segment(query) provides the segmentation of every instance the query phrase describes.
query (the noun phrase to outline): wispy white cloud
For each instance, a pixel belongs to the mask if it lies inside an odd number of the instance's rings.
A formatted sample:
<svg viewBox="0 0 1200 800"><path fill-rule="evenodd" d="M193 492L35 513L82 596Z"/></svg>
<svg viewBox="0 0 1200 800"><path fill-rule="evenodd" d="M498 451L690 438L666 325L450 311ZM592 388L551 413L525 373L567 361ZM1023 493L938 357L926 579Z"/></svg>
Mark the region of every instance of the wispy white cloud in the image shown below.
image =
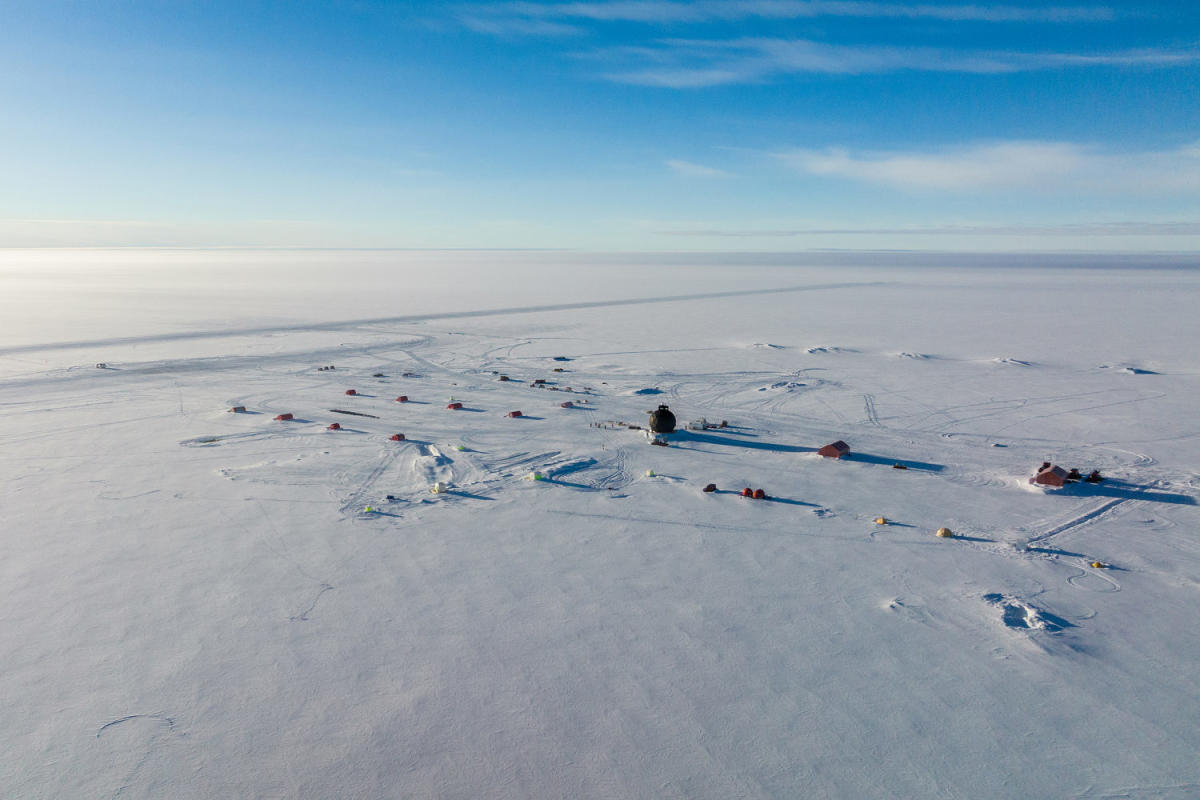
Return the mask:
<svg viewBox="0 0 1200 800"><path fill-rule="evenodd" d="M586 31L575 25L542 18L483 14L479 13L462 13L458 18L462 25L472 31L503 37L560 37L581 35Z"/></svg>
<svg viewBox="0 0 1200 800"><path fill-rule="evenodd" d="M774 154L777 158L795 169L808 174L917 190L970 191L1021 188L1045 191L1103 191L1160 194L1200 194L1200 145L1195 144L1171 150L1138 152L1108 152L1092 146L1066 142L1009 141L922 152L917 151L853 152L840 147L821 150L798 149Z"/></svg>
<svg viewBox="0 0 1200 800"><path fill-rule="evenodd" d="M621 83L679 89L757 82L781 75L808 73L854 75L906 71L949 72L992 74L1098 66L1163 68L1200 62L1200 50L1130 50L1105 53L1031 53L1000 51L954 50L931 47L870 46L829 44L810 40L748 37L726 40L666 39L652 47L624 48L596 52L595 56L630 63L630 67L606 73L606 79Z"/></svg>
<svg viewBox="0 0 1200 800"><path fill-rule="evenodd" d="M571 19L604 22L636 22L654 24L721 22L756 18L774 20L837 17L924 19L951 21L1010 22L1094 22L1114 19L1117 15L1108 7L1083 5L1029 8L1016 5L960 3L950 4L873 2L866 0L700 0L696 2L680 2L672 0L618 0L614 2L576 2L554 3L519 2L503 3L485 7L491 15L530 19Z"/></svg>
<svg viewBox="0 0 1200 800"><path fill-rule="evenodd" d="M672 159L666 162L667 166L676 173L683 176L692 177L730 177L731 173L715 168L683 160Z"/></svg>

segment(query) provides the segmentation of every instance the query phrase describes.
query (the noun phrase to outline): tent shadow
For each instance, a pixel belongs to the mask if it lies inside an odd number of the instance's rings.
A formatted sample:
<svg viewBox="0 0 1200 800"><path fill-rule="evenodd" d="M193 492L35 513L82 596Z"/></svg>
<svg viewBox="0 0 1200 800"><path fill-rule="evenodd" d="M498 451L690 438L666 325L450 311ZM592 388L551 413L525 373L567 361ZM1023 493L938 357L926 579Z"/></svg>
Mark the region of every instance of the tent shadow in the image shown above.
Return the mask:
<svg viewBox="0 0 1200 800"><path fill-rule="evenodd" d="M954 534L953 539L964 541L984 543L995 543L994 539L975 537L957 534Z"/></svg>
<svg viewBox="0 0 1200 800"><path fill-rule="evenodd" d="M1045 548L1030 546L1025 549L1029 552L1034 552L1042 554L1071 557L1087 558L1085 554L1054 548Z"/></svg>
<svg viewBox="0 0 1200 800"><path fill-rule="evenodd" d="M551 477L545 477L541 482L554 485L581 490L592 491L600 491L597 487L585 484L561 480Z"/></svg>
<svg viewBox="0 0 1200 800"><path fill-rule="evenodd" d="M766 496L765 500L769 502L786 505L813 507L814 508L821 507L817 504L788 498L783 498L771 496Z"/></svg>
<svg viewBox="0 0 1200 800"><path fill-rule="evenodd" d="M716 428L711 430L743 436L752 437L756 437L759 435L749 432L751 429L745 426L731 425L726 425L726 428Z"/></svg>
<svg viewBox="0 0 1200 800"><path fill-rule="evenodd" d="M802 506L817 508L818 504L787 498L777 497L769 495L758 502L768 502L785 505ZM713 494L732 495L738 497L742 497L741 491L734 489L718 489L709 494ZM751 501L754 498L744 498Z"/></svg>
<svg viewBox="0 0 1200 800"><path fill-rule="evenodd" d="M678 442L694 442L746 448L778 452L797 453L815 452L815 448L780 444L775 443L738 440L732 440L700 432L683 430L674 432L668 436L673 447Z"/></svg>
<svg viewBox="0 0 1200 800"><path fill-rule="evenodd" d="M840 460L873 464L891 467L895 464L900 464L908 469L939 472L945 469L944 465L926 462L897 459L891 459L852 451Z"/></svg>
<svg viewBox="0 0 1200 800"><path fill-rule="evenodd" d="M1088 497L1092 496L1145 501L1181 505L1197 505L1197 499L1189 495L1156 491L1149 488L1114 479L1105 479L1103 483L1095 484L1081 482L1067 485L1060 491L1065 495Z"/></svg>
<svg viewBox="0 0 1200 800"><path fill-rule="evenodd" d="M457 489L449 489L444 492L444 494L470 499L493 501L495 498L488 496Z"/></svg>

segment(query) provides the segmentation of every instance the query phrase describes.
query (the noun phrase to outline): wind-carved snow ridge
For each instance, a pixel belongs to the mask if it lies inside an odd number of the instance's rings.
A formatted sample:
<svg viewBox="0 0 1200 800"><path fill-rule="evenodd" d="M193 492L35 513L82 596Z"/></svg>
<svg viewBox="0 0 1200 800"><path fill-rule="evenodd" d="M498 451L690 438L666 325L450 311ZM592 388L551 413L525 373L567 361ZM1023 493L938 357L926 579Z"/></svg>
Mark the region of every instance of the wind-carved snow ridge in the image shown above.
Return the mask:
<svg viewBox="0 0 1200 800"><path fill-rule="evenodd" d="M992 362L1000 365L1024 367L1029 367L1033 365L1032 362L1009 357L997 357L992 359Z"/></svg>
<svg viewBox="0 0 1200 800"><path fill-rule="evenodd" d="M1098 369L1111 369L1125 374L1134 375L1158 375L1159 373L1150 369L1126 364L1124 365L1119 365L1101 364Z"/></svg>
<svg viewBox="0 0 1200 800"><path fill-rule="evenodd" d="M119 786L111 793L110 798L119 798L137 781L144 767L151 759L162 742L164 737L174 732L175 720L168 716L153 714L132 714L111 721L101 726L96 733L97 740L110 730L127 728L125 723L147 721L152 727L139 731L129 731L136 738L139 734L147 737L142 745L134 745L133 752L141 751L141 755L137 758L124 775Z"/></svg>
<svg viewBox="0 0 1200 800"><path fill-rule="evenodd" d="M985 601L1001 610L1003 624L1007 627L1020 630L1040 630L1055 634L1067 628L1076 627L1073 623L1019 599L1002 593L990 593L982 596Z"/></svg>
<svg viewBox="0 0 1200 800"><path fill-rule="evenodd" d="M812 346L805 348L805 353L814 355L817 354L829 354L845 352L853 352L847 349L835 346Z"/></svg>
<svg viewBox="0 0 1200 800"><path fill-rule="evenodd" d="M902 351L895 354L897 357L901 358L917 360L927 360L933 357L928 354Z"/></svg>
<svg viewBox="0 0 1200 800"><path fill-rule="evenodd" d="M105 731L129 721L142 719L155 720L162 726L169 730L174 728L175 722L173 718L160 715L148 714L133 714L113 720L103 725L97 730L96 737L99 738Z"/></svg>

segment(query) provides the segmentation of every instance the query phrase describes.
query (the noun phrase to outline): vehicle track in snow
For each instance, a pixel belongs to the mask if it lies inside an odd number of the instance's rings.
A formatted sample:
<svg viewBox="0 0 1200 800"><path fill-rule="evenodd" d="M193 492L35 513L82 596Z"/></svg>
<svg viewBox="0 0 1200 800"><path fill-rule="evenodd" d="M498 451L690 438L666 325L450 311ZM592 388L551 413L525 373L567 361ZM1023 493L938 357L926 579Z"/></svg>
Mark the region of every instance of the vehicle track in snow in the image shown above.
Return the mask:
<svg viewBox="0 0 1200 800"><path fill-rule="evenodd" d="M360 504L364 496L374 485L389 467L391 467L400 456L404 449L404 447L385 449L379 462L351 494L348 499L339 509L341 513L345 514Z"/></svg>
<svg viewBox="0 0 1200 800"><path fill-rule="evenodd" d="M866 422L870 425L877 426L881 425L876 411L874 394L864 394L863 397Z"/></svg>
<svg viewBox="0 0 1200 800"><path fill-rule="evenodd" d="M1027 543L1031 545L1044 543L1054 537L1092 522L1123 504L1129 502L1128 498L1118 498L1105 501L1087 511L1077 514L1066 520L1028 538Z"/></svg>

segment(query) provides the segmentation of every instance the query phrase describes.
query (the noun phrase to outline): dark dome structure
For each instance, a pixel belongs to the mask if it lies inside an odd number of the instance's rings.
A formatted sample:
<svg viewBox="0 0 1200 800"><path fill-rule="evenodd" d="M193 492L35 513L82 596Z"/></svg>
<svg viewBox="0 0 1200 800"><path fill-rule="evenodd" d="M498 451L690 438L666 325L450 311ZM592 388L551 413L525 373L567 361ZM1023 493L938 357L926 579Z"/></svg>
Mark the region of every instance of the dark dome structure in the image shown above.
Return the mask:
<svg viewBox="0 0 1200 800"><path fill-rule="evenodd" d="M659 406L657 410L651 413L650 417L649 426L650 430L654 433L661 434L666 434L674 432L676 425L676 419L674 415L665 404Z"/></svg>

